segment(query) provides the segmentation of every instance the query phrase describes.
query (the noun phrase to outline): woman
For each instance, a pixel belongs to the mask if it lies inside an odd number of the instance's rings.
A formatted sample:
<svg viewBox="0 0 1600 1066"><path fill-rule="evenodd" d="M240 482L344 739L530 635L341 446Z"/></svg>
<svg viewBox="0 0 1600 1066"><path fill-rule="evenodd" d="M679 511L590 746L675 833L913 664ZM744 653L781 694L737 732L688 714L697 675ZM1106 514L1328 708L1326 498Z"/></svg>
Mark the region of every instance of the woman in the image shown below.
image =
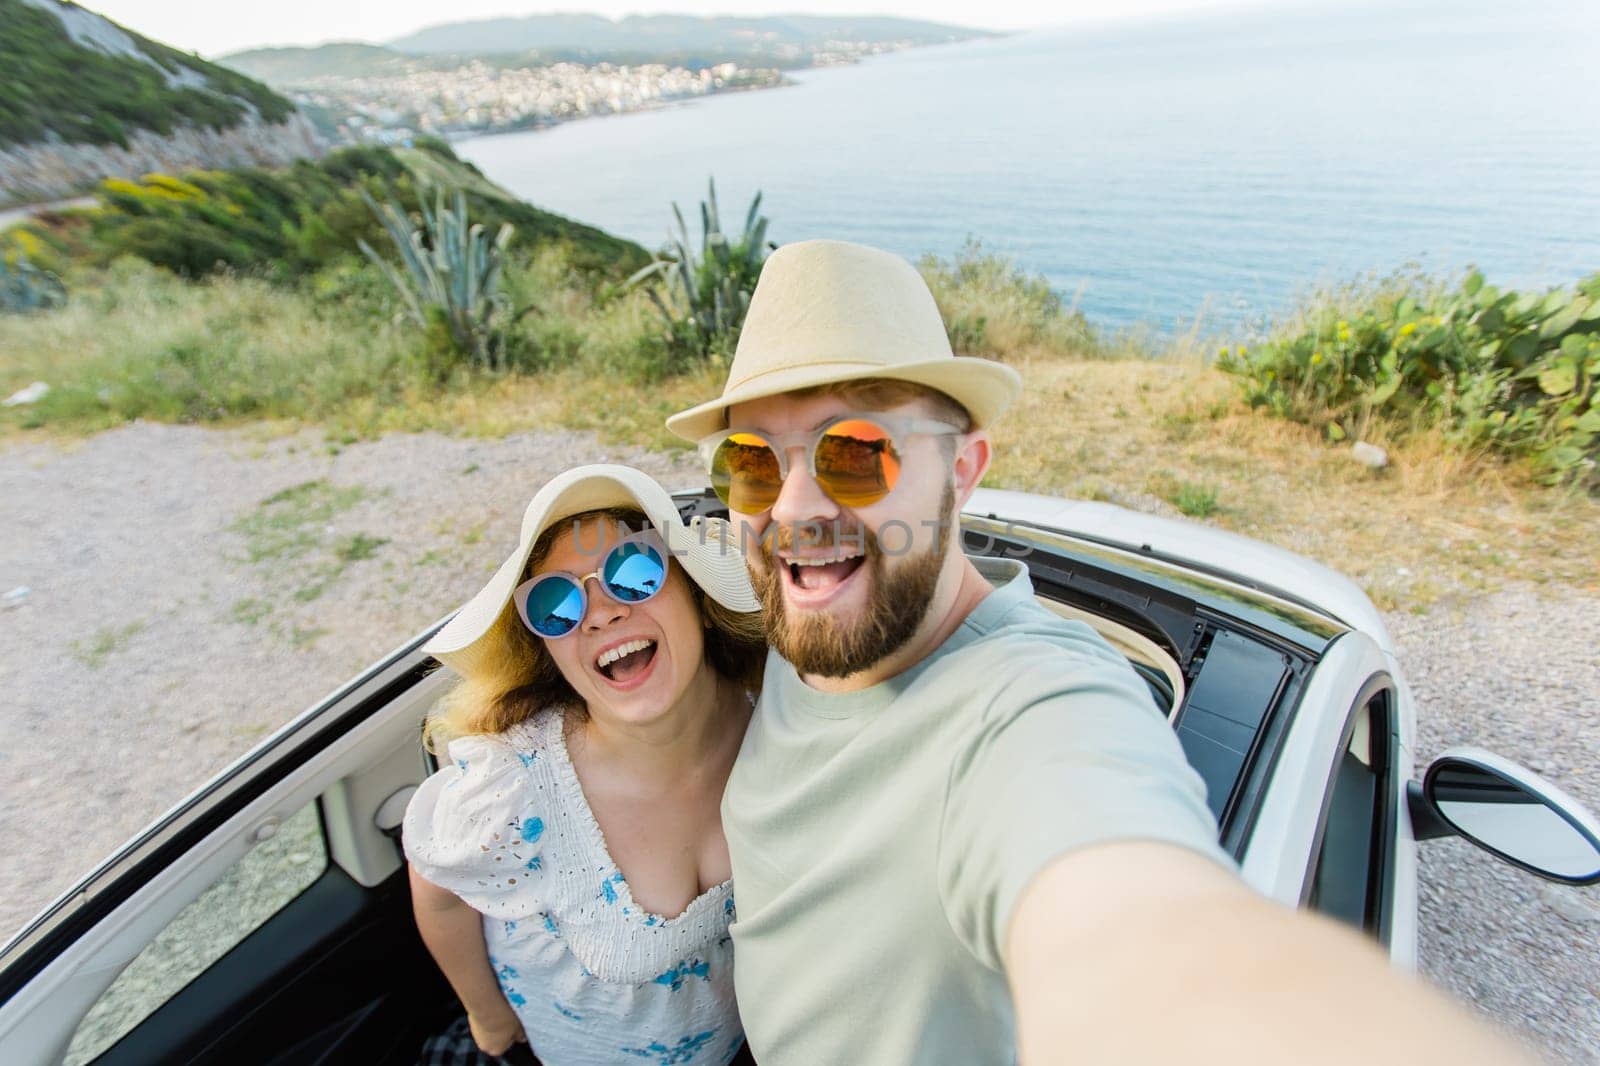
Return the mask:
<svg viewBox="0 0 1600 1066"><path fill-rule="evenodd" d="M746 570L720 521L684 526L668 494L646 475L622 466L589 466L570 471L547 484L527 507L518 548L489 583L425 648L464 677L426 728L431 748L446 740L451 763L423 783L407 808L404 831L419 932L464 1004L478 1047L496 1055L524 1038L547 1066L628 1062L729 1062L743 1043L733 995L730 923L734 910L729 862L718 811L722 792L749 718L765 651Z"/></svg>

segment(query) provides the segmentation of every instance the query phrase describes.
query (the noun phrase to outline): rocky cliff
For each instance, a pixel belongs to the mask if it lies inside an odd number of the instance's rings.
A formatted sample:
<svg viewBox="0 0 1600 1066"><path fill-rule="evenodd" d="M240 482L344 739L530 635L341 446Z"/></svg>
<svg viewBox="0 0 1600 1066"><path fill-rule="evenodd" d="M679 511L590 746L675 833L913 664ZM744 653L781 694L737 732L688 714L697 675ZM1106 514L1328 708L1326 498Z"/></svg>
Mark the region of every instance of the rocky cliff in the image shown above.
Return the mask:
<svg viewBox="0 0 1600 1066"><path fill-rule="evenodd" d="M137 178L148 172L279 164L323 151L317 134L290 102L249 77L147 39L66 0L0 0L0 155L0 205L64 198L87 189L106 176Z"/></svg>
<svg viewBox="0 0 1600 1066"><path fill-rule="evenodd" d="M233 128L219 131L208 128L183 128L165 136L141 129L128 135L128 147L50 142L0 148L0 206L66 198L93 186L100 178L117 176L132 179L151 172L173 173L188 169L223 169L252 165L277 166L299 158L321 156L324 147L308 120L296 113L281 124L267 123L252 115Z"/></svg>

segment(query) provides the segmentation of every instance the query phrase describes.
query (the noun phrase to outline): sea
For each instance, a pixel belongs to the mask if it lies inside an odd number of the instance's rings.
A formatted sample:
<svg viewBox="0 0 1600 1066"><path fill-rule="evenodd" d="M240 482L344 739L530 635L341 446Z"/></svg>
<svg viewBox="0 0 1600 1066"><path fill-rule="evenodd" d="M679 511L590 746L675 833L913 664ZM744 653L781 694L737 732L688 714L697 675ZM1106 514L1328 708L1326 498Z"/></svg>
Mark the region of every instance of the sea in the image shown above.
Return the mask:
<svg viewBox="0 0 1600 1066"><path fill-rule="evenodd" d="M1070 26L885 54L853 65L795 72L788 88L719 95L643 112L570 122L551 129L468 139L455 148L492 178L537 205L659 249L678 203L698 240L698 205L714 177L724 228L737 228L758 190L774 242L829 236L877 245L909 257L957 255L970 240L1038 275L1102 329L1224 335L1258 333L1317 291L1401 271L1454 280L1474 265L1505 288L1568 285L1600 269L1600 3L1595 0L1398 0L1330 6L1288 2L1201 16Z"/></svg>

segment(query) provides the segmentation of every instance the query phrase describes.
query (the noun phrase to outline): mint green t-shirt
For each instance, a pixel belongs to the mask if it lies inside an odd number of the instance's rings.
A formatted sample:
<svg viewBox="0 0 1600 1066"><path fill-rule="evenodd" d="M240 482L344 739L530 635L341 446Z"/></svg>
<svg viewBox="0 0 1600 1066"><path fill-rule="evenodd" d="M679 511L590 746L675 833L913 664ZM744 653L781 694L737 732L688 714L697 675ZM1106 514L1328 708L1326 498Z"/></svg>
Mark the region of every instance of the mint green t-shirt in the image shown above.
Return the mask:
<svg viewBox="0 0 1600 1066"><path fill-rule="evenodd" d="M1014 1062L1014 1028L1001 953L1012 908L1031 879L1063 853L1101 842L1136 839L1171 842L1226 862L1199 776L1187 765L1176 737L1131 666L1086 624L1061 619L1036 603L1024 566L1015 560L972 560L995 588L932 656L905 672L866 690L832 695L812 689L776 653L769 657L762 696L725 791L721 814L731 853L737 916L732 928L738 1003L752 1051L762 1066L939 1066Z"/></svg>

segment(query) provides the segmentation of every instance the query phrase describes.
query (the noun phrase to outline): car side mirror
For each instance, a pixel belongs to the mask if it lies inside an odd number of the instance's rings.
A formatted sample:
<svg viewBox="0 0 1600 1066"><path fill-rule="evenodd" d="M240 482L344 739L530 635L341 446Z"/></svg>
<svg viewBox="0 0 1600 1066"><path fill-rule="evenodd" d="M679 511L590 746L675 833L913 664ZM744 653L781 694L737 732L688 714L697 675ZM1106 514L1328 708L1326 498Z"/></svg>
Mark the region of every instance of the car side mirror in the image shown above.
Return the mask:
<svg viewBox="0 0 1600 1066"><path fill-rule="evenodd" d="M1420 787L1414 781L1408 785L1408 800L1415 837L1418 841L1455 834L1513 865L1553 881L1584 886L1600 882L1600 823L1581 803L1535 773L1507 759L1477 748L1459 747L1448 750L1430 764Z"/></svg>

